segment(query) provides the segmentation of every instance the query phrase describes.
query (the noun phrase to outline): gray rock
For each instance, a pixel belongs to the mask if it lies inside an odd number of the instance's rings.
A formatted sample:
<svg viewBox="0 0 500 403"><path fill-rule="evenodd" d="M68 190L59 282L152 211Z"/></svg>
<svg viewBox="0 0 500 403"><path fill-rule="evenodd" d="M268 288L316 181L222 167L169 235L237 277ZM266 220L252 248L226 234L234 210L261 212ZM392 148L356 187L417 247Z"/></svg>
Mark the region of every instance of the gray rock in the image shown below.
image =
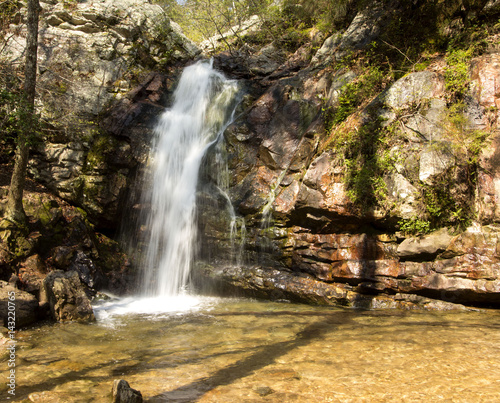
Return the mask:
<svg viewBox="0 0 500 403"><path fill-rule="evenodd" d="M445 251L453 238L448 232L446 227L431 234L416 238L409 238L404 240L398 247L396 252L400 258L408 260L425 260L436 257L438 253Z"/></svg>
<svg viewBox="0 0 500 403"><path fill-rule="evenodd" d="M414 142L444 140L445 128L443 123L447 113L446 101L443 99L431 99L429 103L429 107L422 110L418 110L416 113L409 117L405 125L405 131L410 140Z"/></svg>
<svg viewBox="0 0 500 403"><path fill-rule="evenodd" d="M127 381L123 380L114 380L112 391L113 397L112 403L142 403L143 401L141 392L131 388Z"/></svg>
<svg viewBox="0 0 500 403"><path fill-rule="evenodd" d="M311 64L316 67L323 64L326 64L332 61L334 52L341 42L342 36L338 34L334 34L326 39L320 49L316 53L312 59Z"/></svg>
<svg viewBox="0 0 500 403"><path fill-rule="evenodd" d="M48 274L43 283L45 292L49 303L52 316L57 321L80 321L84 322L96 320L95 319L90 301L86 295L78 274L76 271L64 272L59 269Z"/></svg>
<svg viewBox="0 0 500 403"><path fill-rule="evenodd" d="M398 110L413 105L417 106L422 104L423 101L441 96L444 90L444 78L437 73L429 71L422 71L409 74L396 81L381 97L387 107Z"/></svg>
<svg viewBox="0 0 500 403"><path fill-rule="evenodd" d="M359 12L351 23L347 30L343 35L338 48L335 53L335 60L340 60L351 53L353 50L362 49L368 46L381 32L381 25L385 18L385 13L383 8L377 2L373 2L373 4L368 8Z"/></svg>
<svg viewBox="0 0 500 403"><path fill-rule="evenodd" d="M431 144L425 147L420 156L419 175L420 180L425 183L432 184L432 179L450 167L455 161L449 149L450 145L444 142L436 142L438 143Z"/></svg>
<svg viewBox="0 0 500 403"><path fill-rule="evenodd" d="M344 86L352 81L356 78L356 73L351 70L347 72L339 75L335 75L333 78L332 83L328 92L326 101L328 105L332 106L338 104L338 99L341 93Z"/></svg>
<svg viewBox="0 0 500 403"><path fill-rule="evenodd" d="M0 317L4 325L6 326L8 321L8 312L10 312L9 305L10 300L10 305L15 307L15 326L17 330L25 326L27 326L35 322L38 318L38 314L39 304L37 300L33 295L16 288L4 281L0 281Z"/></svg>
<svg viewBox="0 0 500 403"><path fill-rule="evenodd" d="M419 194L416 188L402 175L396 172L395 173L391 173L384 179L387 186L387 194L388 202L394 204L397 211L393 213L403 218L409 218L413 217L417 214L418 206L417 198Z"/></svg>

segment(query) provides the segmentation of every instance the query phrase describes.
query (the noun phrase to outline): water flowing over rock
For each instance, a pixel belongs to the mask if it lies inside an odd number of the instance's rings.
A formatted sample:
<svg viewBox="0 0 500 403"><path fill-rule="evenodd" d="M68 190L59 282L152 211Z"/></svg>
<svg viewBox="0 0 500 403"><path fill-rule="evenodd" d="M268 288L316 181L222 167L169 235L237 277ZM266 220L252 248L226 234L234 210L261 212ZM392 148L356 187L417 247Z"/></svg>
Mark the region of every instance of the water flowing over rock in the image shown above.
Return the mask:
<svg viewBox="0 0 500 403"><path fill-rule="evenodd" d="M211 63L199 62L184 70L175 93L173 106L165 111L159 121L151 154L151 176L145 177L143 204L150 206L145 223L148 230L145 241L146 249L143 264L145 275L144 286L148 293L156 296L175 295L186 287L195 250L196 234L196 195L200 166L207 149L215 147L232 114L237 86L235 82L227 79L213 69Z"/></svg>

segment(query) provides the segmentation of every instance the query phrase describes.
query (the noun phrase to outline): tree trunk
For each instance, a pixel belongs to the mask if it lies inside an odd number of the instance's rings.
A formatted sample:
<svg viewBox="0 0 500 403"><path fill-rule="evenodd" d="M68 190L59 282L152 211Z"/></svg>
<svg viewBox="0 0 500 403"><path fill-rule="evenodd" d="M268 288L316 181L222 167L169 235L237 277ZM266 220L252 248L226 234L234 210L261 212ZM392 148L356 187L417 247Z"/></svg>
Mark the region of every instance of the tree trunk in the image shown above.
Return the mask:
<svg viewBox="0 0 500 403"><path fill-rule="evenodd" d="M29 154L29 141L30 135L29 131L33 129L34 115L35 111L34 104L36 89L37 56L38 40L38 26L40 7L38 0L27 0L27 29L25 71L24 93L25 103L19 107L26 108L27 120L23 126L23 132L19 134L14 166L8 197L7 210L7 218L20 223L25 222L26 218L22 201Z"/></svg>

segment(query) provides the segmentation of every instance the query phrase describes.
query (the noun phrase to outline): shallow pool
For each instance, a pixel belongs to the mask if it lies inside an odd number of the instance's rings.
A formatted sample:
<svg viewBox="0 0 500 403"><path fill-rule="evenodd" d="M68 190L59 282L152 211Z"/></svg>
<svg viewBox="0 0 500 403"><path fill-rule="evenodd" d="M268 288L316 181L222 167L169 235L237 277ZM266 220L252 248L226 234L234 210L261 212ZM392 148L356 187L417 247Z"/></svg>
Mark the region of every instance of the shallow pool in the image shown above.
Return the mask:
<svg viewBox="0 0 500 403"><path fill-rule="evenodd" d="M93 324L54 324L17 332L16 401L27 399L36 402L110 402L113 379L125 379L150 402L421 402L438 401L461 402L500 402L500 312L470 312L357 311L292 304L230 299L187 299L183 301L159 301L152 304L129 300L108 303L95 309L99 320ZM8 367L3 364L2 379L6 379ZM6 382L2 382L1 392L6 398Z"/></svg>

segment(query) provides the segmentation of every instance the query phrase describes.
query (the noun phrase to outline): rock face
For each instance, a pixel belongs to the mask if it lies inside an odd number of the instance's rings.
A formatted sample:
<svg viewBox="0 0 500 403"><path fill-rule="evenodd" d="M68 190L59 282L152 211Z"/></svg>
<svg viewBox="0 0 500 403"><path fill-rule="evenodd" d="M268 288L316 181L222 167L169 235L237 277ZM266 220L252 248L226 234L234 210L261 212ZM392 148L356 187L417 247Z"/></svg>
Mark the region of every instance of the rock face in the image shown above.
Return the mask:
<svg viewBox="0 0 500 403"><path fill-rule="evenodd" d="M40 44L38 66L39 111L43 119L51 123L45 142L31 153L30 173L60 197L84 208L101 227L116 227L127 190L138 164L144 157L144 148L149 145L152 120L163 107L159 94L167 93L173 79L159 73L150 75L153 69L167 71L174 77L173 68L195 57L200 51L180 31L177 25L169 20L163 9L147 0L122 0L118 1L64 2L42 2L39 40ZM11 60L18 61L24 57L24 9L20 9L20 26L11 26L12 35L8 36L6 50ZM137 126L143 132L138 136Z"/></svg>
<svg viewBox="0 0 500 403"><path fill-rule="evenodd" d="M44 280L44 288L50 307L51 313L54 319L61 322L68 321L76 321L84 322L96 320L89 300L85 292L77 271L64 272L57 270L50 273Z"/></svg>
<svg viewBox="0 0 500 403"><path fill-rule="evenodd" d="M229 233L231 214L224 214L224 201L218 203L220 215L206 202L200 215L200 226L204 232L201 262L196 270L205 281L220 290L241 292L260 297L360 307L409 307L417 305L445 309L457 304L500 307L499 209L500 189L498 150L498 90L499 61L497 50L472 60L467 93L459 107L451 101L444 68L439 63L424 71L412 72L393 82L333 131L325 126L321 108L330 107L335 111L346 86L356 81L359 73L340 64L337 71L334 64L343 58L345 49L363 49L381 33L389 18L382 8L375 13L360 12L347 30L327 39L307 66L294 71L282 65L273 73L260 72L253 77L261 86L255 100L226 131L224 138L231 178L227 192L236 212L236 229ZM476 165L470 161L471 143L483 141ZM230 71L233 58L221 54L219 66ZM245 71L237 70L236 75L243 78L253 70L251 65ZM210 189L206 184L199 196L206 200ZM363 136L371 136L368 144ZM477 182L468 175L477 175Z"/></svg>

